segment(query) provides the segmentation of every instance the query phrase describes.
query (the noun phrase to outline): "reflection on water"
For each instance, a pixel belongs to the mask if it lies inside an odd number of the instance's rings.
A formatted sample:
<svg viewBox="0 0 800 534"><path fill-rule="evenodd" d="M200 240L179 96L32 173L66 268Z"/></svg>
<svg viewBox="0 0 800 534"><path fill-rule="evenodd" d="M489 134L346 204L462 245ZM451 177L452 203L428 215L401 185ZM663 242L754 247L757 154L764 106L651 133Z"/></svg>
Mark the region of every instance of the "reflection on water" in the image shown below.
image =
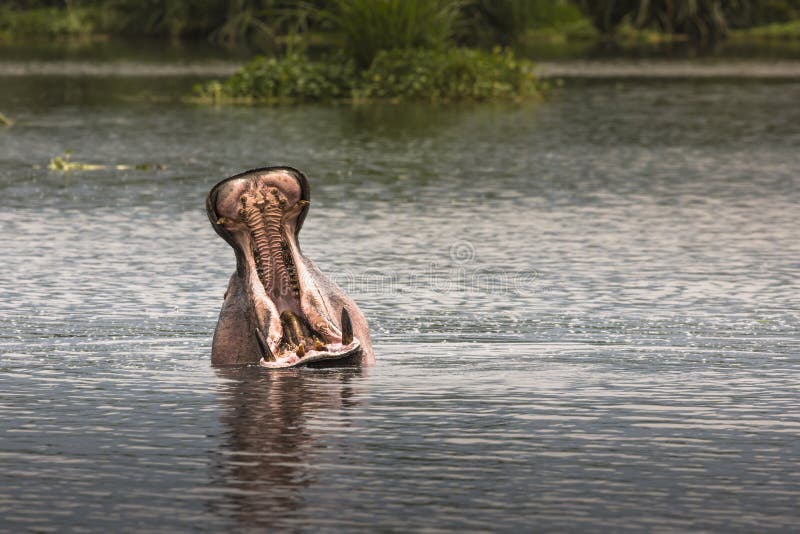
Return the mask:
<svg viewBox="0 0 800 534"><path fill-rule="evenodd" d="M215 46L203 40L188 43L168 40L160 41L151 38L135 39L128 37L124 39L111 39L100 42L87 39L69 39L45 40L34 38L3 43L0 47L0 61L57 61L106 62L131 61L154 64L167 62L182 63L195 63L219 61L245 62L252 57L253 51L242 48ZM658 59L719 58L772 60L800 58L800 46L795 39L767 40L758 43L748 42L738 42L734 39L701 45L679 42L620 44L608 41L575 40L555 42L546 39L528 41L517 46L516 51L519 55L537 60L590 59L632 59L653 58ZM325 53L312 47L311 53ZM256 52L270 54L269 50Z"/></svg>
<svg viewBox="0 0 800 534"><path fill-rule="evenodd" d="M309 106L282 108L198 107L139 96L189 90L192 79L17 78L0 80L0 108L17 122L0 133L0 431L0 530L58 530L67 525L88 530L457 530L791 530L798 522L800 422L797 381L800 346L798 205L800 86L797 82L664 80L570 83L539 106ZM208 226L203 204L208 188L226 175L267 164L296 164L312 178L312 206L301 236L305 253L349 289L370 320L379 364L367 371L210 369L210 338L234 262L230 248ZM150 163L160 167L61 174L45 170L49 159L68 150L76 161L106 165Z"/></svg>
<svg viewBox="0 0 800 534"><path fill-rule="evenodd" d="M303 490L315 482L310 466L321 438L309 425L319 411L347 420L349 411L360 404L367 391L361 378L366 371L358 369L342 369L334 371L319 371L299 370L268 374L253 367L241 369L231 368L216 369L217 376L224 381L218 390L222 421L226 428L212 468L211 484L226 488L221 498L217 494L209 502L209 508L215 513L235 518L239 527L277 526L303 508L304 500Z"/></svg>

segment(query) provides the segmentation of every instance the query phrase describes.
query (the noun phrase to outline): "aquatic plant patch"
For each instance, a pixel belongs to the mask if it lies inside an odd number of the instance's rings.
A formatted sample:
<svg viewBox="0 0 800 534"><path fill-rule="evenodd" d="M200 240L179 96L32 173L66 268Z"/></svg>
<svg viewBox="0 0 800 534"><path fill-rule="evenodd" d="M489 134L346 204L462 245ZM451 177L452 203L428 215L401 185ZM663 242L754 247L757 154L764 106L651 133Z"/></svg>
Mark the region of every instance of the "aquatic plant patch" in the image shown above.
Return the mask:
<svg viewBox="0 0 800 534"><path fill-rule="evenodd" d="M14 120L8 117L2 113L0 111L0 126L10 127L14 124Z"/></svg>
<svg viewBox="0 0 800 534"><path fill-rule="evenodd" d="M159 164L140 163L135 165L125 164L98 164L74 161L71 158L71 151L66 151L63 156L56 156L51 158L47 167L50 171L54 171L67 173L75 171L123 170L131 170L146 171L152 169L159 170L163 170L166 166ZM33 168L40 168L36 164Z"/></svg>
<svg viewBox="0 0 800 534"><path fill-rule="evenodd" d="M511 51L498 48L491 52L462 48L452 48L441 51L433 50L397 50L380 52L376 57L369 70L364 73L356 95L363 98L385 98L397 100L425 100L476 101L538 97L542 89L533 72L533 64L527 60L517 59Z"/></svg>
<svg viewBox="0 0 800 534"><path fill-rule="evenodd" d="M294 54L279 58L257 58L227 80L207 82L194 87L194 100L209 103L274 103L306 101L361 100L386 99L397 101L479 101L503 99L526 99L540 96L544 87L535 76L533 62L516 58L510 50L496 49L490 52L463 48L448 48L440 50L412 49L379 52L368 69L359 71L353 61L339 54L314 62L303 55Z"/></svg>
<svg viewBox="0 0 800 534"><path fill-rule="evenodd" d="M356 72L353 62L341 56L335 56L323 61L312 61L300 54L292 54L281 58L270 58L258 57L224 82L212 81L195 87L195 96L202 101L250 103L278 103L282 102L331 100L347 98L351 95Z"/></svg>

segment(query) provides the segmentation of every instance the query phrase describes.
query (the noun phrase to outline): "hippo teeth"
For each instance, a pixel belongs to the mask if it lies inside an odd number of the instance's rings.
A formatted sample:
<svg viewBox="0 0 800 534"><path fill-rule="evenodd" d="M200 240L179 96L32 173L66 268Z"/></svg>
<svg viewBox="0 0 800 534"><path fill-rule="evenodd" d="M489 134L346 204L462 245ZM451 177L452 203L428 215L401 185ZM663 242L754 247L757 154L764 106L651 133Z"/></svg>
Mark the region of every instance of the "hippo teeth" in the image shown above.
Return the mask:
<svg viewBox="0 0 800 534"><path fill-rule="evenodd" d="M341 329L342 345L349 345L353 340L353 328L349 313L346 308L342 308L341 319Z"/></svg>
<svg viewBox="0 0 800 534"><path fill-rule="evenodd" d="M262 352L262 356L265 361L274 361L275 358L270 349L266 337L260 328L256 328L256 337L259 345Z"/></svg>
<svg viewBox="0 0 800 534"><path fill-rule="evenodd" d="M287 343L291 345L298 345L304 341L307 333L306 328L301 324L301 320L290 310L286 310L281 313L280 317L284 338Z"/></svg>

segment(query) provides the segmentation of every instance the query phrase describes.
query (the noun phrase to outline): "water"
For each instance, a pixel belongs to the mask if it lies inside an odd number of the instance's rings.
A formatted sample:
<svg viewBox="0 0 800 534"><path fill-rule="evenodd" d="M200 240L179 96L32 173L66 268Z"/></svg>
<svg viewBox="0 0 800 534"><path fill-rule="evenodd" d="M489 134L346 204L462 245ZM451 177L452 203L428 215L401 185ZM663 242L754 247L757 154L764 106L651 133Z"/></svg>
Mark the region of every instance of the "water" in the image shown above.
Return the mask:
<svg viewBox="0 0 800 534"><path fill-rule="evenodd" d="M0 132L0 433L0 530L58 531L67 526L97 531L273 529L296 530L643 530L786 531L800 521L799 244L800 83L793 81L572 81L541 105L204 108L159 98L189 90L192 79L50 77L0 79L0 110L18 121ZM264 164L294 164L312 177L312 207L300 240L306 253L352 293L370 320L379 365L369 369L312 370L211 369L210 340L234 256L205 220L204 195L217 179ZM48 160L70 149L74 161L110 165L150 164L147 170L48 171Z"/></svg>

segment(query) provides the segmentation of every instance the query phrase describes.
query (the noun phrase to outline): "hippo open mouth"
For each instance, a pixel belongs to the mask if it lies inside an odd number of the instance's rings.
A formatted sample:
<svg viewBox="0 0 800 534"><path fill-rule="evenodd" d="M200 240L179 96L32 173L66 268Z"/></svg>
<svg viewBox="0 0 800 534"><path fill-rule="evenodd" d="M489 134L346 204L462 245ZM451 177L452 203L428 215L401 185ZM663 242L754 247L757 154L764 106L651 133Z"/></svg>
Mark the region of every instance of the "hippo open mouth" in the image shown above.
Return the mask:
<svg viewBox="0 0 800 534"><path fill-rule="evenodd" d="M310 192L308 181L302 173L289 167L273 167L253 170L224 180L213 187L207 198L207 212L215 231L235 249L237 269L230 281L212 345L212 362L216 364L259 363L265 367L276 368L349 362L371 363L372 351L365 318L353 301L300 252L298 235L309 208Z"/></svg>

